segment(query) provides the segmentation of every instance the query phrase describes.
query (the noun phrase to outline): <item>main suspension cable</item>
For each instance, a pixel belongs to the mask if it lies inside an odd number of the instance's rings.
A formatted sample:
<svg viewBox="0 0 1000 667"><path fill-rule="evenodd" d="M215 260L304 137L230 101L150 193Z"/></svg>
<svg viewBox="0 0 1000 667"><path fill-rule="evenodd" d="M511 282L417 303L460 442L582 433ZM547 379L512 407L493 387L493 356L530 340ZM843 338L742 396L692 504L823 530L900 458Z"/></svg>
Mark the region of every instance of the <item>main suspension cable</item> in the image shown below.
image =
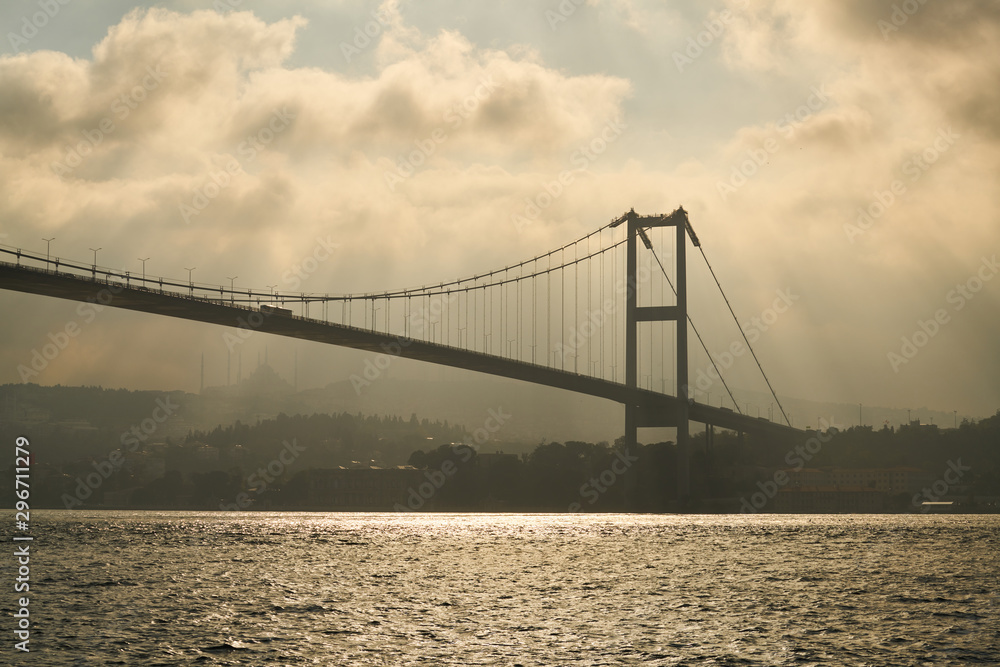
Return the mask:
<svg viewBox="0 0 1000 667"><path fill-rule="evenodd" d="M743 337L767 385L787 424L791 426L790 422L766 374L745 333L740 325L737 317L714 271L705 254L703 249L699 244L699 250L715 281L735 322Z"/></svg>
<svg viewBox="0 0 1000 667"><path fill-rule="evenodd" d="M686 317L710 361L732 401L737 412L742 414L736 401L728 385L724 379L713 358L691 318L686 312ZM654 248L649 248L669 285L676 296L677 292L672 282Z"/></svg>

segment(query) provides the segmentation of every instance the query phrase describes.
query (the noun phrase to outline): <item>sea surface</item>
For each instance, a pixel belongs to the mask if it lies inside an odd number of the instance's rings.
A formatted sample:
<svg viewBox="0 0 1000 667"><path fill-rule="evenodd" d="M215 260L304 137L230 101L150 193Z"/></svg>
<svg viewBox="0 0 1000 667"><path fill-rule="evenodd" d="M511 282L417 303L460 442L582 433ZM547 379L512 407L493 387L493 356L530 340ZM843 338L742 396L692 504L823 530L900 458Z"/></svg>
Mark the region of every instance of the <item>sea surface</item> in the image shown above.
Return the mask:
<svg viewBox="0 0 1000 667"><path fill-rule="evenodd" d="M748 665L777 666L1000 665L1000 516L822 515L665 515L94 512L32 511L30 654L13 650L13 557L3 557L5 638L0 664L65 665Z"/></svg>

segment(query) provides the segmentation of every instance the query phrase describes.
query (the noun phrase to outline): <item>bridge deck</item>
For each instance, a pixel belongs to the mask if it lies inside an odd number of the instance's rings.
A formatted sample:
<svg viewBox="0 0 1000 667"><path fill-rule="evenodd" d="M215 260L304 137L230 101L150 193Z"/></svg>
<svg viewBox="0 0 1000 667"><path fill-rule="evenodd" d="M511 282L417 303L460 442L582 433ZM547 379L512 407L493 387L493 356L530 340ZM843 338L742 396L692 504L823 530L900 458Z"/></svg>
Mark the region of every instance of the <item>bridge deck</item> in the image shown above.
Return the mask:
<svg viewBox="0 0 1000 667"><path fill-rule="evenodd" d="M679 398L598 378L474 351L294 315L264 314L253 308L212 299L128 285L122 282L0 262L0 289L15 291L84 302L97 302L112 307L225 326L249 328L256 331L423 361L554 387L640 407L640 426L670 426L676 423ZM690 420L769 437L802 436L804 432L778 424L694 402L689 405Z"/></svg>

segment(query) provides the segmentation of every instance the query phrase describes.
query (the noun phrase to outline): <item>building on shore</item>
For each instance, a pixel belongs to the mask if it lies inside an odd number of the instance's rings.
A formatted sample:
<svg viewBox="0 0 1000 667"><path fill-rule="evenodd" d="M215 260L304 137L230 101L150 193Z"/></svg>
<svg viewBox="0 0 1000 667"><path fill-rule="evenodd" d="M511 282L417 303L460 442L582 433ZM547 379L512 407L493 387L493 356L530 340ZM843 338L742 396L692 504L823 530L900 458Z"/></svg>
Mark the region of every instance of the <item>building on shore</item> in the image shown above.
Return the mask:
<svg viewBox="0 0 1000 667"><path fill-rule="evenodd" d="M788 482L779 489L769 510L780 513L874 513L892 511L914 511L908 505L910 497L921 492L934 481L934 474L914 467L899 466L891 468L815 468L785 469L781 471L787 476Z"/></svg>
<svg viewBox="0 0 1000 667"><path fill-rule="evenodd" d="M383 467L366 467L311 469L299 473L291 480L290 487L296 487L296 504L308 509L324 509L342 511L393 511L398 505L406 503L411 490L415 490L428 481L423 472L411 466Z"/></svg>

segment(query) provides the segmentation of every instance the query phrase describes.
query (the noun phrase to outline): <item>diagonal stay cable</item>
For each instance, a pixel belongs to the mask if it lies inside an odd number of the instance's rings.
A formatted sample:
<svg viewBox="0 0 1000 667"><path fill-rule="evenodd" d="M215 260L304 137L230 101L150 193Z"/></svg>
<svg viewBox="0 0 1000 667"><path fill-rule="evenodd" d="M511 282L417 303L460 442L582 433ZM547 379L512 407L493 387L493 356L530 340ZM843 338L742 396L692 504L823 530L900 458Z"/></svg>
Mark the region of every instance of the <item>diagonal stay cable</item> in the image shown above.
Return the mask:
<svg viewBox="0 0 1000 667"><path fill-rule="evenodd" d="M712 267L707 258L703 249L699 244L699 249L725 301L727 306L735 321L746 343L747 347L750 351L767 385L787 424L791 426L790 422L764 370L745 333L740 325L737 317Z"/></svg>
<svg viewBox="0 0 1000 667"><path fill-rule="evenodd" d="M734 404L736 411L741 414L739 406L716 364L689 314L686 314L688 322L695 334L709 359L719 378ZM671 289L676 296L677 292L654 248L649 247Z"/></svg>

